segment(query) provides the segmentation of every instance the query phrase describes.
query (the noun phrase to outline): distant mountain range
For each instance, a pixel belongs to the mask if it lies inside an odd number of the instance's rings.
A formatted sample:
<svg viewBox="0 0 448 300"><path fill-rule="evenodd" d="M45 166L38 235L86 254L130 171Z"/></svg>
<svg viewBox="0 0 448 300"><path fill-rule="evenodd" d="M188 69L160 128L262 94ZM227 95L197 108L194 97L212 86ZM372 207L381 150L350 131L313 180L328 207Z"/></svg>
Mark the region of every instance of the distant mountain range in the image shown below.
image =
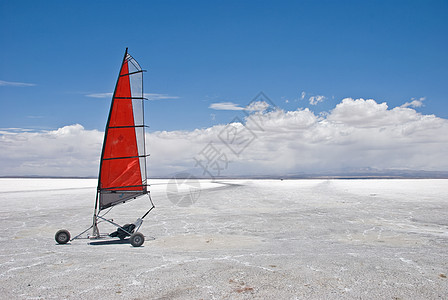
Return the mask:
<svg viewBox="0 0 448 300"><path fill-rule="evenodd" d="M436 171L414 170L404 170L394 169L380 170L372 168L364 168L364 169L336 171L309 172L284 174L266 175L242 175L216 176L215 179L246 179L250 178L255 179L401 179L399 178L408 179L448 179L448 171ZM188 174L198 178L202 178L206 179L211 177L204 176L201 169L196 168L177 173L178 174ZM171 178L177 175L175 174L171 174L167 176L154 176L150 178Z"/></svg>
<svg viewBox="0 0 448 300"><path fill-rule="evenodd" d="M366 168L365 169L338 171L329 171L302 173L295 173L279 175L280 174L270 175L239 175L217 176L213 179L448 179L448 171L436 171L414 170L406 170L392 169L380 170L372 168ZM150 176L150 179L167 179L175 177L179 178L191 176L202 179L210 179L210 176L204 176L201 169L196 168L173 174L168 174L165 176ZM31 175L25 176L0 176L0 178L55 178L78 179L96 179L96 176L49 176Z"/></svg>

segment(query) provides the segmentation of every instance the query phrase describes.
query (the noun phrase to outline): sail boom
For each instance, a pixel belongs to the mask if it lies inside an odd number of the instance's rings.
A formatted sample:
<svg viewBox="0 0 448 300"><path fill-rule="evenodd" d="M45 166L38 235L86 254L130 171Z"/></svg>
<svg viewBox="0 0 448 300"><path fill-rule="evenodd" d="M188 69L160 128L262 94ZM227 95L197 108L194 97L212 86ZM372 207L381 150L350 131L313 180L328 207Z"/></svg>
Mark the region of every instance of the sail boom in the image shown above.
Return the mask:
<svg viewBox="0 0 448 300"><path fill-rule="evenodd" d="M101 192L104 191L113 191L115 189L132 188L136 188L141 187L139 188L147 187L150 185L144 184L143 185L129 186L121 186L111 187L98 190ZM142 191L140 188L139 190L134 190L136 191L140 191L140 192ZM129 191L134 191L132 190L126 190Z"/></svg>

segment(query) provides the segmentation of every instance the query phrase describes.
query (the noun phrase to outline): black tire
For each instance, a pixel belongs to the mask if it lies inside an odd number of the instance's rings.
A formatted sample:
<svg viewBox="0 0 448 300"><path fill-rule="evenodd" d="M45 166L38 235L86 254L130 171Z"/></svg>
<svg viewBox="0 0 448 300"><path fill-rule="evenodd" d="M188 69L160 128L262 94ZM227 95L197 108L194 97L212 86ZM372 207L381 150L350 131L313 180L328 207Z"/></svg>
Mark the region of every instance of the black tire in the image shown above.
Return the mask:
<svg viewBox="0 0 448 300"><path fill-rule="evenodd" d="M130 242L132 246L136 247L140 247L144 242L144 235L142 233L138 232L136 233L134 233L130 238Z"/></svg>
<svg viewBox="0 0 448 300"><path fill-rule="evenodd" d="M61 244L65 244L69 242L71 237L69 231L68 231L64 229L57 231L57 233L55 235L55 239L57 243Z"/></svg>

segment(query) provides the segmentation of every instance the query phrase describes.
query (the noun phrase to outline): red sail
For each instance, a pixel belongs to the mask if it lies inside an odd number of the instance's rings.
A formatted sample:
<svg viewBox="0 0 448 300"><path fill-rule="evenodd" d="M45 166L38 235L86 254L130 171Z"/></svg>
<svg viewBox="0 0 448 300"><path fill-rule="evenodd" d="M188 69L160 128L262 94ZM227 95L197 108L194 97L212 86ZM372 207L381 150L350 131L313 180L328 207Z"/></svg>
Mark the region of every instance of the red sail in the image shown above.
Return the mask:
<svg viewBox="0 0 448 300"><path fill-rule="evenodd" d="M143 116L138 116L135 114L143 114L143 93L141 85L142 75L142 71L137 63L130 55L126 53L120 72L112 101L109 117L106 129L100 166L100 175L98 188L100 195L99 199L100 210L126 201L142 194L146 193L146 171L144 147L144 129L143 124L136 124L136 122L143 122ZM130 86L137 80L137 87ZM134 90L138 92L136 96Z"/></svg>

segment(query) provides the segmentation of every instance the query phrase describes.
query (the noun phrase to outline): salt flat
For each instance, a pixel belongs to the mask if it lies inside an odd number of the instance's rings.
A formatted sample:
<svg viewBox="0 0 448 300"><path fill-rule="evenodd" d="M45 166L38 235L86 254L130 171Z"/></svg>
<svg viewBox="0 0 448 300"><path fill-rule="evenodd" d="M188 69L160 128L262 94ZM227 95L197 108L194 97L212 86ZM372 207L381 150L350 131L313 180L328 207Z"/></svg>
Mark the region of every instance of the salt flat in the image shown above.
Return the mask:
<svg viewBox="0 0 448 300"><path fill-rule="evenodd" d="M174 205L169 180L152 180L151 194L156 207L145 220L141 230L146 238L144 246L136 249L128 244L88 245L88 240L76 240L66 245L55 244L54 233L63 227L75 235L91 224L97 181L92 179L0 179L0 294L2 299L253 299L406 299L448 299L448 180L246 180L198 181L202 188L195 203ZM142 198L113 209L107 216L119 223L132 222L149 208L148 199ZM100 228L107 232L115 229L107 224ZM178 189L182 193L188 193L188 185Z"/></svg>

